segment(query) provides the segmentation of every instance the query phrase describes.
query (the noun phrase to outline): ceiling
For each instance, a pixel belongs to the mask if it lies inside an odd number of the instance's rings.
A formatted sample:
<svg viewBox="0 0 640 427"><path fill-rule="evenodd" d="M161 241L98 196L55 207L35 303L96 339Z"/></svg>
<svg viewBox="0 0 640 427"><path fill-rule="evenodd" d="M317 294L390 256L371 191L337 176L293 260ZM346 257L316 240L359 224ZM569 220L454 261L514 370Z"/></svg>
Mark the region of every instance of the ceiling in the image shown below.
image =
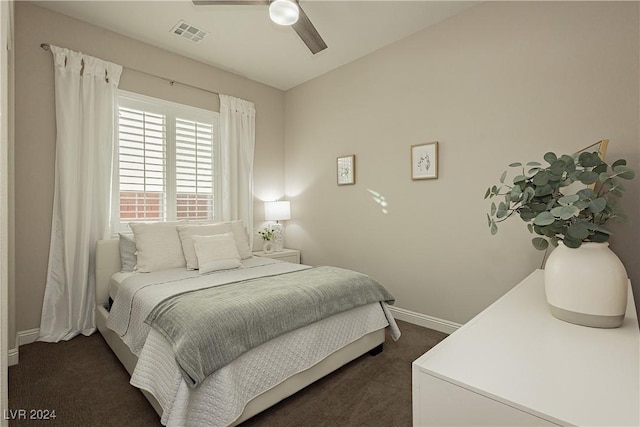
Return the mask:
<svg viewBox="0 0 640 427"><path fill-rule="evenodd" d="M211 65L283 90L289 89L461 12L479 2L447 1L361 1L301 0L300 4L327 44L327 49L313 56L292 28L280 26L270 21L267 6L254 5L196 6L189 0L158 1L150 0L126 1L86 1L34 1L38 5ZM207 32L207 36L202 41L195 43L170 32L180 19Z"/></svg>

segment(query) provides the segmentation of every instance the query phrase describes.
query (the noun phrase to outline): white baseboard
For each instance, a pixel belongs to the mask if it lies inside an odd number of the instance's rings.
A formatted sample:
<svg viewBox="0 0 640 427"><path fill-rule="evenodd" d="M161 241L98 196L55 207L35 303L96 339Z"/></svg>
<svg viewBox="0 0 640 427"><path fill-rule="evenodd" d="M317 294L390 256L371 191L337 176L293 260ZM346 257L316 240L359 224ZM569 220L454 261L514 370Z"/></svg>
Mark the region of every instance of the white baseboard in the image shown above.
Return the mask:
<svg viewBox="0 0 640 427"><path fill-rule="evenodd" d="M10 366L17 365L19 361L19 354L17 346L16 348L10 349L8 351L7 356L7 360L8 366Z"/></svg>
<svg viewBox="0 0 640 427"><path fill-rule="evenodd" d="M451 334L463 325L457 323L419 313L396 307L390 306L389 308L395 319L405 321L420 326L439 331L444 333Z"/></svg>
<svg viewBox="0 0 640 427"><path fill-rule="evenodd" d="M9 350L7 354L8 362L8 366L18 365L19 361L19 346L32 343L36 341L39 335L39 328L35 328L37 329L33 329L22 331L17 332L16 337L16 341L17 347Z"/></svg>
<svg viewBox="0 0 640 427"><path fill-rule="evenodd" d="M17 334L17 340L18 346L24 345L32 343L36 341L39 335L39 328L31 329L30 330L20 331Z"/></svg>

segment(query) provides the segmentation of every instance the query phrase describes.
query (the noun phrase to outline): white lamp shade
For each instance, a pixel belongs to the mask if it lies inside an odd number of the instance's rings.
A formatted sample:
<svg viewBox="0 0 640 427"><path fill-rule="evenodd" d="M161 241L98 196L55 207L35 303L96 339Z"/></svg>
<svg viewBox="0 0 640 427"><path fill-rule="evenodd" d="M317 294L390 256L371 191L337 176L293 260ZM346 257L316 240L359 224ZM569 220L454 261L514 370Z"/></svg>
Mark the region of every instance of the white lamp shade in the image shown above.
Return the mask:
<svg viewBox="0 0 640 427"><path fill-rule="evenodd" d="M289 0L273 0L269 6L269 14L272 21L277 24L282 25L292 25L297 22L299 15L299 10L295 1Z"/></svg>
<svg viewBox="0 0 640 427"><path fill-rule="evenodd" d="M273 202L265 202L265 221L272 221L287 220L291 219L290 205L290 201L277 201Z"/></svg>

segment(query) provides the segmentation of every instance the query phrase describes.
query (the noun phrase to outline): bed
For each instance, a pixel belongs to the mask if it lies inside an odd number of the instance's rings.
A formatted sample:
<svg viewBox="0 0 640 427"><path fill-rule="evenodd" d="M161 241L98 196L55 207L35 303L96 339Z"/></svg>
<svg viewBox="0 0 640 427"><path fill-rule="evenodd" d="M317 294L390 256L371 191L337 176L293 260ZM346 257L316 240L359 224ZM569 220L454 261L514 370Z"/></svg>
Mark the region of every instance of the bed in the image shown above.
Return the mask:
<svg viewBox="0 0 640 427"><path fill-rule="evenodd" d="M118 239L98 241L96 252L96 318L97 328L115 354L132 377L131 384L139 388L160 416L163 425L236 425L257 414L358 357L369 352L375 354L380 351L385 340L385 328L390 327L394 339L399 338L399 331L385 303L369 304L340 313L282 335L247 352L210 375L196 389L186 383L177 364L172 345L157 331L142 324L143 333L116 333L108 323L117 323L114 318L121 310L112 310L113 317L107 309L110 298L114 294L113 277L122 281L122 289L116 288L115 308L119 299L127 301L125 294L143 294L148 289L174 286L167 275L183 276L177 269L157 274L166 282L159 286L139 285L136 292L122 291L136 280L153 281L154 273L147 274L141 279L134 274L117 276L121 266ZM295 271L296 265L266 258L252 257L243 261L243 270L234 274L263 274L257 271ZM133 328L146 317L146 312L135 314L136 304L144 307L146 303L131 302L127 328ZM191 273L190 284L201 280ZM229 281L237 280L238 275Z"/></svg>

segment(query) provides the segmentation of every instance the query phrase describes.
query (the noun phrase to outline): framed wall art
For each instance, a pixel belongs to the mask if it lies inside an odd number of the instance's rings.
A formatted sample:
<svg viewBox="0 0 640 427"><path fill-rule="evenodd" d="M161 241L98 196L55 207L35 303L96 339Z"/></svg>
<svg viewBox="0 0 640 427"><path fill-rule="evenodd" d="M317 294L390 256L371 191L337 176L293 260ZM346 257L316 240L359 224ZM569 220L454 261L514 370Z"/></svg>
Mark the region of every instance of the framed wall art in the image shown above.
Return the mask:
<svg viewBox="0 0 640 427"><path fill-rule="evenodd" d="M355 184L355 155L348 155L348 156L337 157L337 185L351 185Z"/></svg>
<svg viewBox="0 0 640 427"><path fill-rule="evenodd" d="M438 141L421 144L411 145L411 174L412 180L433 179L438 179Z"/></svg>

